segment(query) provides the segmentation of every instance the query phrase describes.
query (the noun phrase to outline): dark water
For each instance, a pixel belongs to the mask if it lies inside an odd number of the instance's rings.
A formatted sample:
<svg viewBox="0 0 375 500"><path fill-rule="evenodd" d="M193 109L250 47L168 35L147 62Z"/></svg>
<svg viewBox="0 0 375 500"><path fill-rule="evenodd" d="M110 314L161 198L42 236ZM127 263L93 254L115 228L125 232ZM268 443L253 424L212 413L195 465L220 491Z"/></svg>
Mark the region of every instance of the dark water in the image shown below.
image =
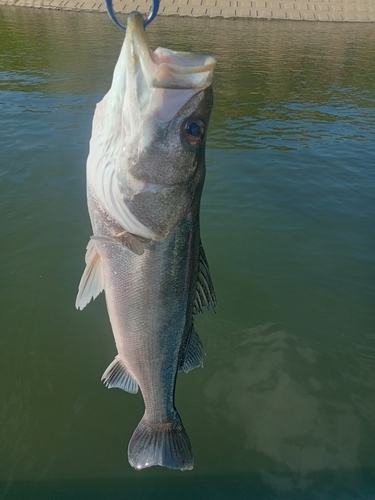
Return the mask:
<svg viewBox="0 0 375 500"><path fill-rule="evenodd" d="M192 441L195 455L195 471L183 473L155 468L136 473L127 463L127 443L143 412L142 397L104 388L99 379L116 352L102 296L81 313L74 309L77 287L84 265L84 250L91 233L85 199L85 167L94 106L107 90L123 37L105 15L1 8L0 13L0 200L1 219L0 454L0 496L7 499L256 499L260 498L317 499L375 499L375 286L374 275L375 223L375 24L313 23L158 18L148 30L152 45L210 53L218 59L215 83L216 99L207 150L208 173L202 208L203 237L219 301L218 313L199 317L198 329L207 353L205 368L179 377L176 402Z"/></svg>

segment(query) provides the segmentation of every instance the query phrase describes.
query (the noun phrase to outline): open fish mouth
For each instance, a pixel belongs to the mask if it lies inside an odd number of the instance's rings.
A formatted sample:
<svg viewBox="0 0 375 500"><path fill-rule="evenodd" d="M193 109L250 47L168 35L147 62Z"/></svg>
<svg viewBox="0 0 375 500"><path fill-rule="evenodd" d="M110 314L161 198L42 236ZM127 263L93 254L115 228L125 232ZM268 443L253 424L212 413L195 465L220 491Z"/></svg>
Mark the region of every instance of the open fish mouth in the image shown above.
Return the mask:
<svg viewBox="0 0 375 500"><path fill-rule="evenodd" d="M133 66L136 71L142 71L146 80L150 87L169 89L203 89L209 86L212 82L212 73L216 63L215 59L210 56L181 52L177 52L163 48L157 48L154 53L150 48L146 34L143 25L143 18L138 12L134 12L129 15L127 33L128 51L128 69Z"/></svg>
<svg viewBox="0 0 375 500"><path fill-rule="evenodd" d="M119 96L123 93L123 109L132 116L131 124L126 118L124 123L127 134L138 128L137 124L150 117L164 121L169 121L188 100L195 94L211 85L216 61L211 56L175 51L159 47L155 51L151 50L143 24L143 18L137 11L129 14L125 41L114 73L111 91Z"/></svg>

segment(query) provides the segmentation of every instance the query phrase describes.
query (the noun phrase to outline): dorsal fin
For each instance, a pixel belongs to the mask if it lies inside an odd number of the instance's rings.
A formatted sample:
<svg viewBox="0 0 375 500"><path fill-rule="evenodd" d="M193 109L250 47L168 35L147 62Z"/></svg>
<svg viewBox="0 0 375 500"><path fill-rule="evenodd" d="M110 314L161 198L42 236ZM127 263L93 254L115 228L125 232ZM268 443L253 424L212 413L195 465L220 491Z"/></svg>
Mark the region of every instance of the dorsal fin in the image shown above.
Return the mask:
<svg viewBox="0 0 375 500"><path fill-rule="evenodd" d="M203 312L202 307L205 306L209 309L212 308L215 313L217 304L216 297L211 277L209 267L203 247L202 242L200 242L199 268L196 287L196 294L193 306L193 314L201 313Z"/></svg>

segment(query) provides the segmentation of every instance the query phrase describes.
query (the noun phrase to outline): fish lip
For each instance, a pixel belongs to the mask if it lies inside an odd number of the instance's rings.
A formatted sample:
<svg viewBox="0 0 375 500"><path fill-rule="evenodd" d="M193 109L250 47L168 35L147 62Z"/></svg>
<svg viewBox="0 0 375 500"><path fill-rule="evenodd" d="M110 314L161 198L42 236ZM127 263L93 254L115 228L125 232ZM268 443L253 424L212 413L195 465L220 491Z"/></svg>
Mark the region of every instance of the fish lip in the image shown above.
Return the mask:
<svg viewBox="0 0 375 500"><path fill-rule="evenodd" d="M126 40L128 44L128 63L131 62L133 66L133 70L141 69L149 88L154 89L193 90L197 91L208 87L212 82L212 72L216 65L216 61L213 57L196 54L193 59L189 53L177 52L159 48L153 51L150 47L146 32L144 28L144 20L142 16L139 12L135 11L130 13L128 17ZM202 76L197 78L198 74Z"/></svg>
<svg viewBox="0 0 375 500"><path fill-rule="evenodd" d="M135 11L129 14L127 22L127 26L126 39L129 41L131 52L132 57L135 63L139 62L140 59L144 60L152 61L152 52L148 40L144 27L144 20L142 16L139 12Z"/></svg>

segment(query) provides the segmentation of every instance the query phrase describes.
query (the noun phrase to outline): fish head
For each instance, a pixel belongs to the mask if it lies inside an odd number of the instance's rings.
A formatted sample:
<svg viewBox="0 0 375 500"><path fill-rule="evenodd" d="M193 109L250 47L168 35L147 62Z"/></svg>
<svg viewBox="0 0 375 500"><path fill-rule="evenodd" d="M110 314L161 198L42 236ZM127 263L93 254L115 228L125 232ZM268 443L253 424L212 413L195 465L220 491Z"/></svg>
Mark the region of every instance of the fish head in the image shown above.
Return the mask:
<svg viewBox="0 0 375 500"><path fill-rule="evenodd" d="M205 143L213 101L212 86L212 76L216 61L210 56L174 51L162 48L151 50L143 25L143 17L135 11L129 15L125 40L115 69L111 88L97 108L94 119L90 153L92 160L91 169L88 160L88 176L95 194L109 214L128 231L146 237L165 237L190 207L193 200L202 190L205 172ZM140 224L135 231L125 219L124 211Z"/></svg>

